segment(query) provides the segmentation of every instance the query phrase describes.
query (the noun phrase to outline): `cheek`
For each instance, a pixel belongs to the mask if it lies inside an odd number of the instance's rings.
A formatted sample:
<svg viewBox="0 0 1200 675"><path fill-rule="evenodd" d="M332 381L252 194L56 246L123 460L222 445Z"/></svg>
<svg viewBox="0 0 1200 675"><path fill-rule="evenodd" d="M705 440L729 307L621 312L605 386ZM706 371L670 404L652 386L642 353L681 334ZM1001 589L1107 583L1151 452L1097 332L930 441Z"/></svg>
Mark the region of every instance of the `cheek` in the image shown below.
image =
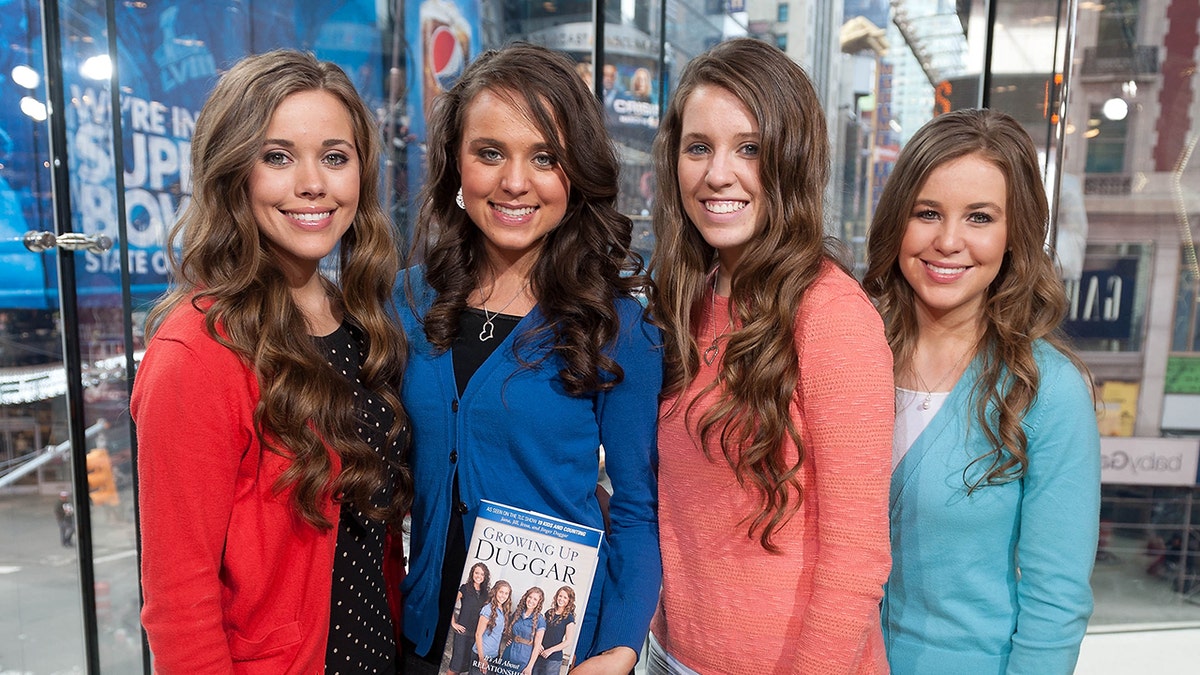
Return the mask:
<svg viewBox="0 0 1200 675"><path fill-rule="evenodd" d="M703 171L700 167L691 165L690 163L681 163L677 171L677 176L680 192L686 194L694 190L696 185L703 176Z"/></svg>

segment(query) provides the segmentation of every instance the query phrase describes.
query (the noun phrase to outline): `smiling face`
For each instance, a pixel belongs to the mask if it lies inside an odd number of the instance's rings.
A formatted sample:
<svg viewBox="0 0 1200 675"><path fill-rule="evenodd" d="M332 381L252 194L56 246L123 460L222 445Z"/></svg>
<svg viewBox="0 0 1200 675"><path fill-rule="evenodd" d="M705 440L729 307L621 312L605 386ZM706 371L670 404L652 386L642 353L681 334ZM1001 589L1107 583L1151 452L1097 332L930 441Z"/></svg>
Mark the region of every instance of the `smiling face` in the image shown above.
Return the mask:
<svg viewBox="0 0 1200 675"><path fill-rule="evenodd" d="M527 595L525 605L526 613L530 613L535 612L542 603L544 599L542 592L536 589Z"/></svg>
<svg viewBox="0 0 1200 675"><path fill-rule="evenodd" d="M943 163L931 172L920 189L907 222L899 253L900 271L914 291L919 321L970 322L982 318L987 290L999 273L1007 247L1007 182L1004 174L995 164L979 154L969 154Z"/></svg>
<svg viewBox="0 0 1200 675"><path fill-rule="evenodd" d="M762 228L766 215L759 176L759 125L747 107L725 88L702 84L690 94L683 109L677 175L684 211L706 242L717 250L721 265L729 274L734 270L746 245Z"/></svg>
<svg viewBox="0 0 1200 675"><path fill-rule="evenodd" d="M476 565L473 569L471 574L474 585L478 587L483 583L485 576L484 570L480 566Z"/></svg>
<svg viewBox="0 0 1200 675"><path fill-rule="evenodd" d="M570 603L571 599L566 590L561 589L556 593L555 600L555 605L559 608L565 608Z"/></svg>
<svg viewBox="0 0 1200 675"><path fill-rule="evenodd" d="M544 137L523 109L516 108L509 100L515 98L484 90L467 106L458 158L461 175L463 197L469 217L484 236L487 255L496 263L512 264L522 259L535 259L545 235L558 225L566 211L571 184Z"/></svg>
<svg viewBox="0 0 1200 675"><path fill-rule="evenodd" d="M326 91L312 90L292 94L284 98L271 117L259 155L249 177L248 192L251 208L260 232L269 242L293 282L302 282L316 274L318 261L331 252L351 225L357 212L360 187L360 167L350 114L336 97Z"/></svg>
<svg viewBox="0 0 1200 675"><path fill-rule="evenodd" d="M511 588L506 584L500 584L495 589L495 598L497 603L502 605L509 600L511 593Z"/></svg>

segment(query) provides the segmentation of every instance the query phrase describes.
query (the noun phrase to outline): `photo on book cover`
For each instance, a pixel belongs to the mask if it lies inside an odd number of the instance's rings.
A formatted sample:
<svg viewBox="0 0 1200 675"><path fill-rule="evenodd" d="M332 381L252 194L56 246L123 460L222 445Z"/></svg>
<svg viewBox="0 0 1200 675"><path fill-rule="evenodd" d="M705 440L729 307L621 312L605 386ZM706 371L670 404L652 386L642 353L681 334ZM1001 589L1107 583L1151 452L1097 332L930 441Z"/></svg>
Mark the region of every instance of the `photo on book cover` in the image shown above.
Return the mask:
<svg viewBox="0 0 1200 675"><path fill-rule="evenodd" d="M441 668L442 673L497 675L562 675L573 664L578 627L583 618L597 565L602 531L549 516L483 500L469 541L468 552L451 623L450 644Z"/></svg>

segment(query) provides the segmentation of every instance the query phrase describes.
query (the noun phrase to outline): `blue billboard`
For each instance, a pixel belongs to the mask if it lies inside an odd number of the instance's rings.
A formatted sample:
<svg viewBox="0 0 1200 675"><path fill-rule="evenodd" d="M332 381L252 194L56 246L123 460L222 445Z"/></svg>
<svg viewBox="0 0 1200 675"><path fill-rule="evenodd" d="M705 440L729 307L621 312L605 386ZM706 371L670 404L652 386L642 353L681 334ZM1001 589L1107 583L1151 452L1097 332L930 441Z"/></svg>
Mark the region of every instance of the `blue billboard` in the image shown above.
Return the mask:
<svg viewBox="0 0 1200 675"><path fill-rule="evenodd" d="M374 0L231 1L198 3L175 0L116 3L117 54L123 165L115 166L106 19L102 10L63 12L63 81L73 231L106 235L118 242L117 170L122 171L131 287L136 298L146 301L162 293L168 284L167 233L190 197L190 138L199 111L220 73L244 55L282 47L305 49L344 68L372 108L383 111L385 72L380 31ZM51 308L57 305L53 258L15 250L15 238L28 229L54 230L49 183L47 127L21 110L22 98L45 99L44 88L23 88L6 77L0 89L0 150L12 145L0 175L0 266L0 307ZM3 58L24 63L2 64L4 74L20 64L41 72L39 2L0 2L0 30L6 43L19 47L5 52ZM116 245L107 252L78 255L77 284L81 304L112 305L120 292L120 253Z"/></svg>

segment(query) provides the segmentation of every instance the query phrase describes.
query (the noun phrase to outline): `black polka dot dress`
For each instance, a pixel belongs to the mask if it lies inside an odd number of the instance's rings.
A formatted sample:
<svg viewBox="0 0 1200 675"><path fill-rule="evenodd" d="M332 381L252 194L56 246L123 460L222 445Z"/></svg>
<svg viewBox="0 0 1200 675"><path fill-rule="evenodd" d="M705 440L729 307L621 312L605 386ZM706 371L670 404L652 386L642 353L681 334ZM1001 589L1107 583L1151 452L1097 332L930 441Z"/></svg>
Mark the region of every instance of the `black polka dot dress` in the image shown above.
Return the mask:
<svg viewBox="0 0 1200 675"><path fill-rule="evenodd" d="M399 663L383 573L383 562L386 524L368 518L351 504L343 504L339 518L331 598L330 627L326 655L326 673L334 675L396 674ZM357 327L344 323L332 335L316 338L318 349L324 352L334 370L346 377L354 389L360 422L359 435L368 446L380 452L382 461L386 435L395 413L386 402L365 388L359 380L363 340ZM393 470L384 487L374 495L373 501L380 507L388 504L396 477ZM389 457L399 456L400 449L394 445L387 449Z"/></svg>

